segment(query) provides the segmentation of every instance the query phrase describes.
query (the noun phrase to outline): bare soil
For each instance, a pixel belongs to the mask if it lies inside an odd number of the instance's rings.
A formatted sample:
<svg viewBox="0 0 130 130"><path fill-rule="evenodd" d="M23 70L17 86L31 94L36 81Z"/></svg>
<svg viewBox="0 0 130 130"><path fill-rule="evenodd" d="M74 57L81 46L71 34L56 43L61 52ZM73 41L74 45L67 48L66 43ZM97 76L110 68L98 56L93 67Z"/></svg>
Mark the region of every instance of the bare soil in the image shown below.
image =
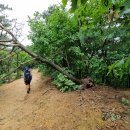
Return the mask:
<svg viewBox="0 0 130 130"><path fill-rule="evenodd" d="M130 101L130 90L115 90L110 87L104 86L97 86L93 88L86 90L62 93L53 86L51 82L50 78L41 76L41 74L36 70L32 70L33 79L31 85L31 93L26 95L26 88L23 81L23 78L17 80L11 83L5 84L0 87L0 130L130 130L130 106L126 106L120 103L121 97L125 97Z"/></svg>

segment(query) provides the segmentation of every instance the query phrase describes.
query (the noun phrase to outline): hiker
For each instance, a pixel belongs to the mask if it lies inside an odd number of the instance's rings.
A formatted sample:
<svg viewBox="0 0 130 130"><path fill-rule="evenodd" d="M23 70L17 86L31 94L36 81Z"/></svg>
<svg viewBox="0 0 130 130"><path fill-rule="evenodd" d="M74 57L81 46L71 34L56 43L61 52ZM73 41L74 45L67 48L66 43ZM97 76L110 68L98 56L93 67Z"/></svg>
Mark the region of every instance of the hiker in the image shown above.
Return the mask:
<svg viewBox="0 0 130 130"><path fill-rule="evenodd" d="M27 65L24 69L24 80L26 87L28 95L29 93L31 88L30 87L30 83L32 79L32 76L30 70L28 66Z"/></svg>

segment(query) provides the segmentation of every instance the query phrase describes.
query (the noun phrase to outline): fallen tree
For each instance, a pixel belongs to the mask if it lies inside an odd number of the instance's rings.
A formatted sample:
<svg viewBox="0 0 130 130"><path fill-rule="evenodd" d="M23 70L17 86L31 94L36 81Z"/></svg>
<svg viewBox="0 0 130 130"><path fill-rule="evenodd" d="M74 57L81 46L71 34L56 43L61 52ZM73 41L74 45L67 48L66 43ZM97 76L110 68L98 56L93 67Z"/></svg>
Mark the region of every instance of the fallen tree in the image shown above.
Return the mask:
<svg viewBox="0 0 130 130"><path fill-rule="evenodd" d="M10 35L11 38L6 41L2 42L4 41L0 41L1 42L3 43L1 44L0 45L7 46L7 45L10 46L16 47L16 46L20 48L22 50L29 54L29 55L33 57L33 59L34 59L43 64L46 64L50 66L58 71L63 74L67 76L68 78L69 79L78 84L84 84L85 88L88 87L90 87L90 83L92 88L93 84L92 81L89 80L90 81L91 82L85 82L88 81L88 80L80 79L79 79L68 73L62 68L56 64L54 62L40 56L33 52L29 49L24 46L15 36L10 30L6 28L1 24L0 23L0 28L3 32L4 31L9 35ZM20 67L16 68L17 69Z"/></svg>

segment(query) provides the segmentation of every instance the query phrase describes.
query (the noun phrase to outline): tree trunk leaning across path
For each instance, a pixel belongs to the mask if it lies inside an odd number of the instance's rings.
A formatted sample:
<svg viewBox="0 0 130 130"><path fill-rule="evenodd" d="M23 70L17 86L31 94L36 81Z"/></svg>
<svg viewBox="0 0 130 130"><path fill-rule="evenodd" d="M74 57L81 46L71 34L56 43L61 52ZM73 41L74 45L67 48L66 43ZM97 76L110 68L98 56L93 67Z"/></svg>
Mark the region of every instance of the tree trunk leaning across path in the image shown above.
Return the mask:
<svg viewBox="0 0 130 130"><path fill-rule="evenodd" d="M41 64L46 64L50 66L60 72L68 77L68 79L69 79L75 82L76 83L80 84L84 84L84 80L78 79L75 77L69 74L62 68L53 62L49 60L38 55L27 48L23 45L18 40L10 30L6 28L1 24L0 25L0 29L4 31L10 35L12 37L10 41L10 39L6 41L1 41L0 40L0 44L2 42L2 44L3 46L5 42L5 46L7 46L7 44L11 46L11 45L14 46L14 45L18 47L27 53L31 56L36 60L39 62L43 63Z"/></svg>

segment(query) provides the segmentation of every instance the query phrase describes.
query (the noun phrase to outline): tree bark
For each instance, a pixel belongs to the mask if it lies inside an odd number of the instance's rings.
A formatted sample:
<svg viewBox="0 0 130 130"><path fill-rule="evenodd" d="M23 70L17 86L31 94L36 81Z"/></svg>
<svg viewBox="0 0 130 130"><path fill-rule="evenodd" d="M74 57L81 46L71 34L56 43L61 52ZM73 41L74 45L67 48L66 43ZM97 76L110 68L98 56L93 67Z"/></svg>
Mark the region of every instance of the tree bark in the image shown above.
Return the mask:
<svg viewBox="0 0 130 130"><path fill-rule="evenodd" d="M46 64L57 70L68 77L68 78L76 83L81 84L82 82L83 81L71 75L66 72L65 71L65 70L53 62L49 60L38 55L27 48L18 41L18 40L11 31L6 28L1 24L0 23L0 28L5 31L12 37L11 42L13 38L13 43L12 44L18 45L18 47L22 49L22 50L26 52L34 58L39 62L44 63L42 64ZM8 39L7 42L9 41Z"/></svg>
<svg viewBox="0 0 130 130"><path fill-rule="evenodd" d="M17 43L21 49L28 53L30 55L34 58L39 62L44 63L42 64L46 64L57 70L68 77L69 79L79 84L83 83L82 82L82 80L78 79L71 75L66 72L65 71L65 70L61 68L61 67L57 65L53 62L46 59L40 56L39 56L30 50L28 49L24 46L23 46L18 40Z"/></svg>

